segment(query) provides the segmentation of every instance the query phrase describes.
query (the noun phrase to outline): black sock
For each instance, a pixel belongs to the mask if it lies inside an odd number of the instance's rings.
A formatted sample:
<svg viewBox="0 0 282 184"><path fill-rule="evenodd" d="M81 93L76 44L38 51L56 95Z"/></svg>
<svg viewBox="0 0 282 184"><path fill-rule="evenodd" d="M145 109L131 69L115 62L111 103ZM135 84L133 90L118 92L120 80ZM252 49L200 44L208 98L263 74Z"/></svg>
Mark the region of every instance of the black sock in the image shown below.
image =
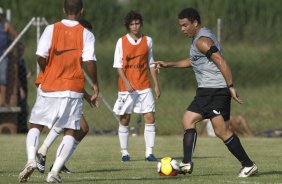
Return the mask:
<svg viewBox="0 0 282 184"><path fill-rule="evenodd" d="M237 135L233 134L231 137L224 141L225 145L227 146L229 150L241 163L243 167L245 167L243 166L249 167L253 165L253 163L250 159L242 146L240 141Z"/></svg>
<svg viewBox="0 0 282 184"><path fill-rule="evenodd" d="M184 157L182 161L184 163L188 163L192 161L192 155L194 151L196 144L197 137L197 133L195 128L191 128L193 129L189 129L185 130L183 140L183 151Z"/></svg>

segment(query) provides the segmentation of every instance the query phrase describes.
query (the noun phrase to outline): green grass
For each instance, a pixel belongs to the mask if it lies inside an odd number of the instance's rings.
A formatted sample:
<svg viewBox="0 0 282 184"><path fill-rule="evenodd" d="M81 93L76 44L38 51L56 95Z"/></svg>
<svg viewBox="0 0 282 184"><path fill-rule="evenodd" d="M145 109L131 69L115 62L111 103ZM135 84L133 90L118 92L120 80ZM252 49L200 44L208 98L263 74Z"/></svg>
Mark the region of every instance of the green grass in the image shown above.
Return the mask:
<svg viewBox="0 0 282 184"><path fill-rule="evenodd" d="M282 87L277 85L269 85L262 87L238 87L237 89L241 98L244 100L244 104L241 105L232 100L232 111L231 115L243 115L246 119L252 131L256 133L270 129L277 129L282 128L281 124L276 121L281 118L282 111L281 110L282 98L277 98L277 94L281 94ZM159 133L163 135L182 133L181 119L184 112L194 97L196 88L192 85L189 89L183 90L167 88L162 88L162 95L160 99L156 101L156 122ZM90 109L87 103L84 109L84 113L91 127L95 127L97 129L116 129L118 125L111 114L102 103L100 109ZM101 88L101 91L110 104L113 105L117 97L117 92L113 90L112 87ZM131 122L130 126L136 126L136 115L134 115Z"/></svg>
<svg viewBox="0 0 282 184"><path fill-rule="evenodd" d="M67 165L73 172L73 174L61 174L64 183L112 183L116 184L139 183L158 183L163 184L176 183L197 184L202 183L217 184L221 183L264 184L282 184L282 169L281 164L282 160L281 153L282 149L281 144L281 139L269 138L242 138L241 141L251 158L255 161L259 168L259 175L254 177L244 179L236 178L241 165L238 162L228 151L224 145L219 139L202 137L198 139L197 146L194 155L194 171L192 175L182 175L175 177L160 177L156 171L156 163L144 162L144 141L142 136L130 137L129 145L129 149L132 159L129 163L122 163L120 159L118 136L87 136L78 147L69 161ZM0 142L1 146L0 155L0 183L17 183L17 178L20 171L26 161L25 140L25 136L21 135L0 135ZM155 154L159 158L167 156L174 157L177 161L182 158L182 136L158 136L156 140ZM41 174L35 170L29 183L41 183L45 181L47 174ZM55 151L61 139L59 138L51 148L47 160L47 169L53 163Z"/></svg>
<svg viewBox="0 0 282 184"><path fill-rule="evenodd" d="M240 97L244 100L244 104L240 105L233 100L232 103L231 115L243 115L246 119L252 131L255 133L271 129L281 129L282 127L280 123L278 123L281 118L282 110L281 111L282 98L278 98L277 95L281 93L282 89L282 85L267 85L269 86L253 87L237 87ZM160 99L156 101L156 121L159 134L165 135L182 133L182 128L181 121L183 113L194 98L196 87L192 86L188 89L166 88L165 85L162 89L162 95ZM86 102L84 106L84 114L90 126L90 132L97 130L117 130L118 124L113 115L101 101L101 106L97 109L90 108L90 107ZM114 85L108 86L101 83L100 90L103 95L110 105L113 106L117 97L117 92ZM33 106L36 94L36 90L34 86L30 85L29 103L31 108ZM136 126L137 116L135 113L131 120L130 126Z"/></svg>

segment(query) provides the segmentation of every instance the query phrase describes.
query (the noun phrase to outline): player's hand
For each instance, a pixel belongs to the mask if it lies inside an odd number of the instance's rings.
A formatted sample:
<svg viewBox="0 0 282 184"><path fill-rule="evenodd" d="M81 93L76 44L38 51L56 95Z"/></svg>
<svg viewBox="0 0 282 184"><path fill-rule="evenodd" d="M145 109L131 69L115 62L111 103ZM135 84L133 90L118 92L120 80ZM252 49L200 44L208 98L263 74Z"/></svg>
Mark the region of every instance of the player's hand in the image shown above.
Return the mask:
<svg viewBox="0 0 282 184"><path fill-rule="evenodd" d="M130 93L134 91L134 89L130 83L131 82L128 81L124 82L124 83L126 90L126 91L130 92Z"/></svg>
<svg viewBox="0 0 282 184"><path fill-rule="evenodd" d="M100 102L99 101L98 96L94 95L92 96L91 97L91 102L94 106L94 107L98 108L100 106Z"/></svg>
<svg viewBox="0 0 282 184"><path fill-rule="evenodd" d="M163 68L167 68L168 66L168 64L166 62L162 61L157 61L153 62L155 65L155 71L156 69L158 73L160 73L160 69Z"/></svg>
<svg viewBox="0 0 282 184"><path fill-rule="evenodd" d="M159 99L161 95L161 92L159 86L155 86L155 89L156 99Z"/></svg>
<svg viewBox="0 0 282 184"><path fill-rule="evenodd" d="M90 95L86 92L84 94L84 99L87 101L91 108L93 108L93 105L95 107L99 107L100 103L99 102L97 97L95 100L92 100L92 97L94 98L96 97L94 97Z"/></svg>
<svg viewBox="0 0 282 184"><path fill-rule="evenodd" d="M240 99L238 94L235 88L234 87L230 87L229 89L231 96L234 100L240 104L244 103L242 102L244 101Z"/></svg>
<svg viewBox="0 0 282 184"><path fill-rule="evenodd" d="M97 84L93 84L92 89L93 87L94 93L91 97L91 101L92 103L95 107L99 107L99 103L100 104L98 100L99 90L99 88Z"/></svg>

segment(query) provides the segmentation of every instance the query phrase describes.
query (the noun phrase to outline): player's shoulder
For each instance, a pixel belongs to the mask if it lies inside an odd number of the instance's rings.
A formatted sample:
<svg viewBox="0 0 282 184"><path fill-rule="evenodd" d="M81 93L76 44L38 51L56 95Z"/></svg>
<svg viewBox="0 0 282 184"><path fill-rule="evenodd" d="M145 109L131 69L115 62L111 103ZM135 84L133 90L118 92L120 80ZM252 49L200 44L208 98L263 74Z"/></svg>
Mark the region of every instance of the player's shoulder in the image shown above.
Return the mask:
<svg viewBox="0 0 282 184"><path fill-rule="evenodd" d="M149 36L145 34L143 34L144 38L145 36L147 40L152 40L152 37Z"/></svg>
<svg viewBox="0 0 282 184"><path fill-rule="evenodd" d="M44 33L42 34L50 34L48 35L53 34L54 26L54 24L50 24L46 26L44 30Z"/></svg>

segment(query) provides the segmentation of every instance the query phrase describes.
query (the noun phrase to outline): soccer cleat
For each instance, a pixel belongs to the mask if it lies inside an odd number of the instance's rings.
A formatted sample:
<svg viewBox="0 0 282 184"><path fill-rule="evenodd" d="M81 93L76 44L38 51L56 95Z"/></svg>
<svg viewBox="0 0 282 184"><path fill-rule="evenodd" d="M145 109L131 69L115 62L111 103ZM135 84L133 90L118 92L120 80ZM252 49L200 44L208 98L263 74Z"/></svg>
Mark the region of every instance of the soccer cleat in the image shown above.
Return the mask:
<svg viewBox="0 0 282 184"><path fill-rule="evenodd" d="M64 164L62 168L61 167L61 172L68 173L66 174L71 174L71 172Z"/></svg>
<svg viewBox="0 0 282 184"><path fill-rule="evenodd" d="M64 165L63 165L60 171L60 173L63 172L69 174L71 174L71 171ZM53 166L54 165L51 165L50 170L51 171Z"/></svg>
<svg viewBox="0 0 282 184"><path fill-rule="evenodd" d="M245 167L241 168L241 169L238 176L239 177L245 178L246 177L252 176L258 173L258 168L255 163L250 167Z"/></svg>
<svg viewBox="0 0 282 184"><path fill-rule="evenodd" d="M60 175L53 172L49 172L46 180L48 183L62 183L62 180L60 176L58 176Z"/></svg>
<svg viewBox="0 0 282 184"><path fill-rule="evenodd" d="M37 162L36 165L37 169L40 173L44 173L45 171L46 156L44 156L40 153L37 153L36 156L37 160L35 161Z"/></svg>
<svg viewBox="0 0 282 184"><path fill-rule="evenodd" d="M128 155L123 155L121 159L123 162L130 161L130 156Z"/></svg>
<svg viewBox="0 0 282 184"><path fill-rule="evenodd" d="M184 174L185 176L186 173L191 174L193 171L193 162L185 163L181 162L179 165L179 174Z"/></svg>
<svg viewBox="0 0 282 184"><path fill-rule="evenodd" d="M149 156L145 158L146 161L150 161L155 162L153 161L158 161L156 157L152 154L149 155Z"/></svg>
<svg viewBox="0 0 282 184"><path fill-rule="evenodd" d="M32 161L28 163L24 166L23 170L20 173L18 177L20 183L21 182L27 182L33 172L36 167L36 161Z"/></svg>

